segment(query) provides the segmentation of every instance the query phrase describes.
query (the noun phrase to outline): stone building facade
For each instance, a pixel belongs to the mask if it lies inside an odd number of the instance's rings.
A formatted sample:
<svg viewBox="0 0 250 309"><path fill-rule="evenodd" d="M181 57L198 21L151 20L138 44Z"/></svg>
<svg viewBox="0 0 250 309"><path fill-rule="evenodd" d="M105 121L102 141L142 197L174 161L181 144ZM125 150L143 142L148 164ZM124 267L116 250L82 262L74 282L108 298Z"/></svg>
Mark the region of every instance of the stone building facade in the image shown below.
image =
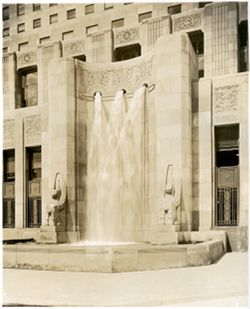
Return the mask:
<svg viewBox="0 0 250 309"><path fill-rule="evenodd" d="M227 233L229 247L233 250L245 250L247 245L248 206L248 43L247 2L191 3L39 4L3 4L3 132L3 239L32 238L38 239L43 226L47 224L47 208L50 203L56 173L60 172L65 179L67 191L66 205L64 211L65 222L61 232L65 241L73 242L85 238L85 231L88 224L87 211L88 204L86 180L88 176L88 149L93 113L93 96L99 91L108 112L117 91L125 89L128 102L140 85L147 84L146 104L144 112L144 146L143 150L144 178L143 193L138 203L141 215L140 225L136 226L135 241L158 242L166 233L179 232L198 232L205 235L221 230ZM170 164L174 164L181 181L181 204L178 229L159 226L159 204L162 197L166 168Z"/></svg>

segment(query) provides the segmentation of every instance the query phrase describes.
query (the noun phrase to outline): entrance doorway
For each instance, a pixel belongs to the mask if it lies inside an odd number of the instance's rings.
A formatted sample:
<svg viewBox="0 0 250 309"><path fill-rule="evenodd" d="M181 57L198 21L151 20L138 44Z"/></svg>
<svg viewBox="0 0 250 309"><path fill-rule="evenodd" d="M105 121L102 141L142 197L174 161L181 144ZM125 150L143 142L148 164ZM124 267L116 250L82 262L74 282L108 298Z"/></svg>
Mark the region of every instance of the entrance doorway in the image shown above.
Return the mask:
<svg viewBox="0 0 250 309"><path fill-rule="evenodd" d="M215 127L216 161L216 189L215 225L218 226L237 226L238 222L239 202L239 124L234 125L230 125Z"/></svg>

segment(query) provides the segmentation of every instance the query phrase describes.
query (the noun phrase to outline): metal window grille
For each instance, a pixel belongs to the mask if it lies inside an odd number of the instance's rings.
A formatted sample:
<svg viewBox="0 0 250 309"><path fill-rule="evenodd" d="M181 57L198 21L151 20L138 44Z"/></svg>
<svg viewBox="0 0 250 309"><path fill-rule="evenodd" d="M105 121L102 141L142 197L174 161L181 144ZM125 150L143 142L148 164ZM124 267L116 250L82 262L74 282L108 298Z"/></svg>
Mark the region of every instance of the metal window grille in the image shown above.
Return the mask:
<svg viewBox="0 0 250 309"><path fill-rule="evenodd" d="M3 228L14 228L15 226L15 199L11 198L13 199L3 199Z"/></svg>
<svg viewBox="0 0 250 309"><path fill-rule="evenodd" d="M227 187L225 188L217 188L217 207L216 212L217 226L236 226L237 224L237 206L238 192L237 188L231 188Z"/></svg>
<svg viewBox="0 0 250 309"><path fill-rule="evenodd" d="M29 198L28 201L28 211L27 218L28 224L27 224L29 228L37 228L41 226L41 198Z"/></svg>

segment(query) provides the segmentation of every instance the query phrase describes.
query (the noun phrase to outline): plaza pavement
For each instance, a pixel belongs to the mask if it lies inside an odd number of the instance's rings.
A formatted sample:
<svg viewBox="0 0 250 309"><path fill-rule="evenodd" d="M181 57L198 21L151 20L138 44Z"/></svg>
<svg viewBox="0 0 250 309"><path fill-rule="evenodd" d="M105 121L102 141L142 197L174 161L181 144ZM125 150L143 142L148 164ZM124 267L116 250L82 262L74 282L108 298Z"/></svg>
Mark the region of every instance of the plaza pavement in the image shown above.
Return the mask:
<svg viewBox="0 0 250 309"><path fill-rule="evenodd" d="M248 297L248 257L247 253L227 253L218 263L207 266L151 271L144 271L121 273L91 273L69 272L47 271L3 269L3 305L30 305L53 306L241 306L247 307Z"/></svg>

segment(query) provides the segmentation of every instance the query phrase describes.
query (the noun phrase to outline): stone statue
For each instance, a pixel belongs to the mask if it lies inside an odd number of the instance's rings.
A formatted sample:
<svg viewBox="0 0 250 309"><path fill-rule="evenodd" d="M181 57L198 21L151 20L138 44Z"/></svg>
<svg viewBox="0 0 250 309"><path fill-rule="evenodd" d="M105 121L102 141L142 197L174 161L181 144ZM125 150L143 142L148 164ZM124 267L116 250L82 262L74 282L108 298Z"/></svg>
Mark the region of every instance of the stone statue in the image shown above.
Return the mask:
<svg viewBox="0 0 250 309"><path fill-rule="evenodd" d="M53 202L48 206L47 211L48 212L47 225L49 225L56 226L61 225L60 214L61 211L65 208L66 196L66 186L63 180L62 176L58 171L55 176L54 185L52 196Z"/></svg>
<svg viewBox="0 0 250 309"><path fill-rule="evenodd" d="M164 225L167 224L172 224L170 225L178 224L178 218L177 211L180 206L181 202L181 188L180 181L174 172L174 168L173 164L168 164L166 173L164 191L164 195L161 201L162 201L160 207L160 221L159 223Z"/></svg>

